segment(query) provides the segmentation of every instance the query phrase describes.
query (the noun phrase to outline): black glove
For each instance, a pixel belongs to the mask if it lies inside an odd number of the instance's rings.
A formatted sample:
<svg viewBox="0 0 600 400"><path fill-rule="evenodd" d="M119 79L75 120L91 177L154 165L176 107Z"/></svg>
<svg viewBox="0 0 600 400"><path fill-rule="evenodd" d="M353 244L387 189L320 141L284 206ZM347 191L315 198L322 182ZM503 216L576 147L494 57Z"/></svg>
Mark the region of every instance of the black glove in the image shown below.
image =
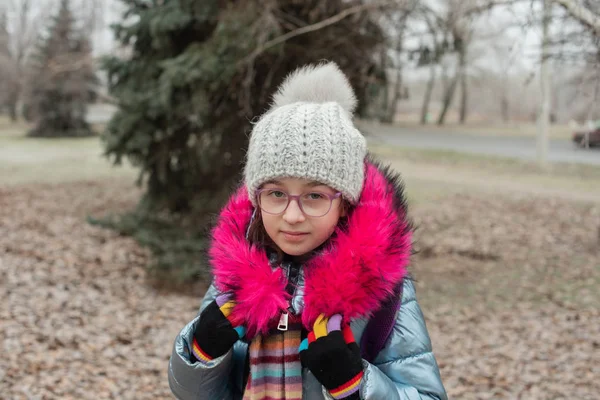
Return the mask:
<svg viewBox="0 0 600 400"><path fill-rule="evenodd" d="M299 350L302 365L310 370L317 379L330 393L334 399L359 400L359 390L363 375L362 359L359 348L347 323L341 330L341 315L337 314L328 319L321 315L314 324L313 329L302 342Z"/></svg>
<svg viewBox="0 0 600 400"><path fill-rule="evenodd" d="M230 295L220 295L210 304L202 312L194 333L193 353L196 359L201 362L206 363L227 353L232 347L235 342L244 336L245 330L242 326L234 328L228 318L235 304L234 302L229 300Z"/></svg>

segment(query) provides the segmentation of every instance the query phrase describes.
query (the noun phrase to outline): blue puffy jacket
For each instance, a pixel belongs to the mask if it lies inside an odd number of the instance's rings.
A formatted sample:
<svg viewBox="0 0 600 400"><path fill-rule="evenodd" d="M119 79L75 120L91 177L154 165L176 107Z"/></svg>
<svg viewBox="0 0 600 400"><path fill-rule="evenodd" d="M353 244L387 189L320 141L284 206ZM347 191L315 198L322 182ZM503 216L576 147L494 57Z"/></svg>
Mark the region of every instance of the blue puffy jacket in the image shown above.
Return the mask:
<svg viewBox="0 0 600 400"><path fill-rule="evenodd" d="M388 342L372 364L364 361L365 373L360 392L362 400L405 400L428 399L447 399L422 313L417 301L413 284L410 280L405 279L401 305L393 331ZM212 361L208 366L190 362L191 346L194 329L199 319L199 315L184 327L175 340L168 370L169 383L172 391L177 398L183 400L237 400L243 398L244 376L244 365L246 361L247 345L241 341L237 342L232 350L222 357ZM332 399L308 369L303 370L303 400ZM368 320L359 318L351 323L352 330L359 344ZM302 273L298 289L292 301L295 312L301 312L303 304L302 293ZM211 285L203 301L200 312L216 297L217 289Z"/></svg>

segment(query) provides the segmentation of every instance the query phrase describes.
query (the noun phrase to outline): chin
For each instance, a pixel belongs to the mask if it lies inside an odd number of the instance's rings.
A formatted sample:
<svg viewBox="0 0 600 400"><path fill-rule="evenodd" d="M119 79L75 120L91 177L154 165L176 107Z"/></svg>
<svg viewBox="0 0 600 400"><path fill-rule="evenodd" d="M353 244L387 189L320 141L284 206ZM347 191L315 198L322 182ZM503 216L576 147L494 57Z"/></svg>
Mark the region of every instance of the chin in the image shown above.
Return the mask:
<svg viewBox="0 0 600 400"><path fill-rule="evenodd" d="M322 242L318 243L313 242L311 243L301 243L295 244L284 241L274 242L283 252L291 256L302 256L312 251L318 247L322 244Z"/></svg>
<svg viewBox="0 0 600 400"><path fill-rule="evenodd" d="M303 246L291 246L286 244L282 244L282 245L278 244L279 248L285 253L291 256L300 256L305 254L311 251L313 249L309 248L307 249Z"/></svg>

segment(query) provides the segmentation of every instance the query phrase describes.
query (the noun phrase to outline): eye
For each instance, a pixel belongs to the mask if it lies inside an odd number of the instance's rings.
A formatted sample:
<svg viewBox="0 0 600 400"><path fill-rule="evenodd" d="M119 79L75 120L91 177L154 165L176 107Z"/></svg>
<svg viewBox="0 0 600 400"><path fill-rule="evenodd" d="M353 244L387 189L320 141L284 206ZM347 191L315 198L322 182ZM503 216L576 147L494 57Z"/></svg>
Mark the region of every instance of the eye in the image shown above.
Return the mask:
<svg viewBox="0 0 600 400"><path fill-rule="evenodd" d="M308 198L311 200L318 200L325 199L326 197L324 194L316 192L314 192L308 194Z"/></svg>
<svg viewBox="0 0 600 400"><path fill-rule="evenodd" d="M269 190L267 193L267 195L272 197L279 198L285 197L286 195L285 193L279 190Z"/></svg>

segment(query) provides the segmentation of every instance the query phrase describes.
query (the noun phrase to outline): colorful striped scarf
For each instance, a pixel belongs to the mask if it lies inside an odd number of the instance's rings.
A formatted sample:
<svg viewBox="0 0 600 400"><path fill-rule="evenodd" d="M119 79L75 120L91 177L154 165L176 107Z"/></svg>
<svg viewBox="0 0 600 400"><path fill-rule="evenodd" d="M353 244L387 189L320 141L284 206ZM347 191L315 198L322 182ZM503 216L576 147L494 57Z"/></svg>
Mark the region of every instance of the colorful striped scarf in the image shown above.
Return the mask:
<svg viewBox="0 0 600 400"><path fill-rule="evenodd" d="M273 331L267 336L258 335L252 341L249 348L250 362L250 373L242 400L302 400L302 368L298 351L301 341L301 324L295 322L288 324L288 331Z"/></svg>

